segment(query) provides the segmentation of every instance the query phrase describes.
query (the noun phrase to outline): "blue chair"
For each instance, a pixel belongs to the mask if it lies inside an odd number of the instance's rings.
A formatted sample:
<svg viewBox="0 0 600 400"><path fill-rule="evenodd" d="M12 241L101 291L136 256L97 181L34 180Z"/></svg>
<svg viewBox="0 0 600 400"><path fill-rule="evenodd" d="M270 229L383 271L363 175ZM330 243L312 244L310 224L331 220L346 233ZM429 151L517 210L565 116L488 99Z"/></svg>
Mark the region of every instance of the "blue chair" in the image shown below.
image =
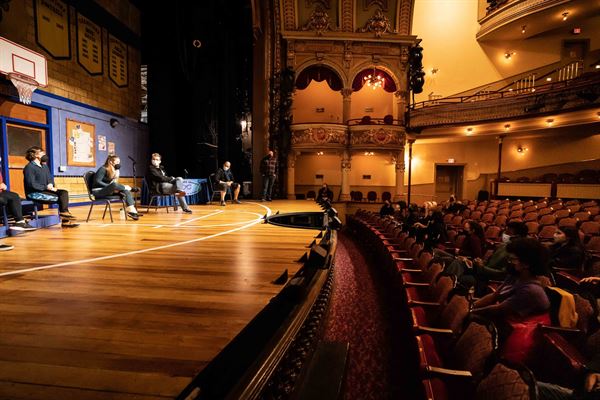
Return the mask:
<svg viewBox="0 0 600 400"><path fill-rule="evenodd" d="M159 208L166 208L167 213L169 213L169 208L171 205L167 203L172 203L174 210L177 211L177 201L174 194L165 194L156 192L154 186L149 185L144 177L143 182L144 186L147 188L150 199L148 203L146 212L148 212L154 201L154 209L156 213ZM163 199L163 205L159 205L159 199Z"/></svg>

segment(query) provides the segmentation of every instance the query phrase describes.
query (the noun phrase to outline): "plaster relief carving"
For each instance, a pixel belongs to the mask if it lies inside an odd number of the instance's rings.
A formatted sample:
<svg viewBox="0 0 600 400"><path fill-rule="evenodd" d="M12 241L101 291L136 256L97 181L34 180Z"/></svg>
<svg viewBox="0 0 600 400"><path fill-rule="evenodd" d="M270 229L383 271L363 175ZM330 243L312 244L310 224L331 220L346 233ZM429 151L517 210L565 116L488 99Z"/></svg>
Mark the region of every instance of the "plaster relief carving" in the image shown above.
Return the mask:
<svg viewBox="0 0 600 400"><path fill-rule="evenodd" d="M333 30L330 25L330 18L328 14L320 3L315 7L309 19L309 20L302 28L303 31L315 31L316 34L320 36L325 32L329 30Z"/></svg>
<svg viewBox="0 0 600 400"><path fill-rule="evenodd" d="M364 27L357 30L362 33L370 32L374 33L377 38L381 37L385 33L389 33L393 32L390 22L387 16L383 13L381 9L378 9L375 13L367 22Z"/></svg>

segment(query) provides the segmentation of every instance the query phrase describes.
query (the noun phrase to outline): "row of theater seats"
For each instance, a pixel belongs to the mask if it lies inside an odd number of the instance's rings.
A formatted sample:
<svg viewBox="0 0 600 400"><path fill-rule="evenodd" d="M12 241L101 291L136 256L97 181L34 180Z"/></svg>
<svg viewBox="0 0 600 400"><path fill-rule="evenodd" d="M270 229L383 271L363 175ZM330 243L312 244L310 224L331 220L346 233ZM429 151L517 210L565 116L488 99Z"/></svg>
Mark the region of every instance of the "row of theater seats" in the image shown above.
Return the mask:
<svg viewBox="0 0 600 400"><path fill-rule="evenodd" d="M577 327L569 329L560 328L556 309L551 313L554 326L539 326L535 333L535 354L540 354L527 365L515 364L503 360L499 355L502 344L498 341L498 332L493 323L471 314L474 301L473 290L466 292L456 284L456 276L444 273L442 264L434 262L432 253L402 230L401 224L390 218L382 218L370 212L360 210L354 215L348 217L348 228L358 237L373 266L383 270L398 295L399 317L406 315L406 321L400 321L415 340L406 344L418 352L418 359L414 361L419 370L422 387L421 398L430 400L461 399L537 399L536 379L572 388L585 367L584 344L589 335L597 330L597 312L592 302L580 294L583 290L577 277L561 272L554 277L542 280L547 287L558 285L570 291L578 313ZM493 203L473 205L487 209ZM487 290L493 291L496 287L492 282ZM517 204L509 204L510 209Z"/></svg>
<svg viewBox="0 0 600 400"><path fill-rule="evenodd" d="M563 174L549 173L538 177L532 178L524 176L513 180L519 183L527 183L531 182L536 183L574 183L593 184L600 183L600 171L589 169L580 171L576 174L564 173ZM499 182L509 182L512 180L506 177L501 177Z"/></svg>
<svg viewBox="0 0 600 400"><path fill-rule="evenodd" d="M465 202L464 209L454 214L450 213L444 214L444 222L452 227L462 227L463 221L472 220L479 222L484 229L486 239L499 242L502 231L507 223L515 221L524 222L528 228L530 236L545 240L552 240L553 236L557 229L564 227L570 227L579 229L581 239L588 250L600 250L600 222L600 208L596 201L581 202L577 200L563 201L559 199L551 201L546 200L532 201L524 201L497 200L477 202L473 201ZM455 235L451 229L448 234L451 239L455 239ZM456 244L460 248L460 243Z"/></svg>

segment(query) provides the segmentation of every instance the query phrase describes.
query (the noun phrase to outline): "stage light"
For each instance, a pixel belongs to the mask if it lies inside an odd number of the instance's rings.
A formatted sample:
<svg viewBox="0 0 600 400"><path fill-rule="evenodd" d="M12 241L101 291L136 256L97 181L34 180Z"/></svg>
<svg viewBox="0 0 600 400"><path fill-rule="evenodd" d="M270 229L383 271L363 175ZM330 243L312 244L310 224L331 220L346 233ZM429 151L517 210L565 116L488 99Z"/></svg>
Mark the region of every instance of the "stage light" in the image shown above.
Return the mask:
<svg viewBox="0 0 600 400"><path fill-rule="evenodd" d="M505 124L504 127L505 131L508 131L510 129L511 125L509 124Z"/></svg>
<svg viewBox="0 0 600 400"><path fill-rule="evenodd" d="M552 127L554 122L554 120L552 119L547 119L546 122L548 126L548 127Z"/></svg>
<svg viewBox="0 0 600 400"><path fill-rule="evenodd" d="M568 11L564 11L566 12L562 13L562 20L565 21L566 21L569 15L569 12Z"/></svg>
<svg viewBox="0 0 600 400"><path fill-rule="evenodd" d="M117 128L115 127L119 125L119 121L117 119L113 118L111 118L109 122L109 123L112 128Z"/></svg>

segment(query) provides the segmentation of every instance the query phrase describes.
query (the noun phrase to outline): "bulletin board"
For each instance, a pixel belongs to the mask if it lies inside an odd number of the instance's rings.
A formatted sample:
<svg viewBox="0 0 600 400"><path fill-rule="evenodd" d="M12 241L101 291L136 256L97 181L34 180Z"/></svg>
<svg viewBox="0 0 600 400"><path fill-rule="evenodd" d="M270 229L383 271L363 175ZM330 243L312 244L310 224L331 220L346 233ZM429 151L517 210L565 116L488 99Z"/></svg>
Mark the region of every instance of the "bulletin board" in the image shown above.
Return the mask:
<svg viewBox="0 0 600 400"><path fill-rule="evenodd" d="M66 121L67 145L67 165L74 166L85 166L94 167L96 166L95 153L95 125L68 119Z"/></svg>

